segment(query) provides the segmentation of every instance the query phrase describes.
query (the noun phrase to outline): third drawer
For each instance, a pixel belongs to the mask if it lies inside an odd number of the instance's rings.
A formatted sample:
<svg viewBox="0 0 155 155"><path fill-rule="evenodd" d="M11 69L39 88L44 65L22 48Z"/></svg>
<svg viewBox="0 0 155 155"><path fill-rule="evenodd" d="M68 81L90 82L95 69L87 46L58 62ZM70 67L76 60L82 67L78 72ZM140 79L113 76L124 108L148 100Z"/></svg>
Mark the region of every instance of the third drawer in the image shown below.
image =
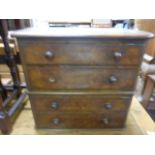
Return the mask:
<svg viewBox="0 0 155 155"><path fill-rule="evenodd" d="M105 95L107 96L103 95L47 95L43 94L33 95L31 93L30 98L33 110L37 113L42 113L61 112L101 112L120 111L127 111L129 107L131 100L132 97L129 95Z"/></svg>

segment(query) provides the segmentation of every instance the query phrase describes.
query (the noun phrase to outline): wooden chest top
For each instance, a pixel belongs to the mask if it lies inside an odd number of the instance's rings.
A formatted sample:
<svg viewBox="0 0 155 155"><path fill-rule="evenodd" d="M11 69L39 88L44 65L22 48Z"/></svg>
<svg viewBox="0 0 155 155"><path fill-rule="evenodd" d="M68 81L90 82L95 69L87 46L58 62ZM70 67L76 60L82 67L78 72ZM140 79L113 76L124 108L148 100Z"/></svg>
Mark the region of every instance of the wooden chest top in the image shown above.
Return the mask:
<svg viewBox="0 0 155 155"><path fill-rule="evenodd" d="M112 39L116 38L125 39L137 39L135 38L142 39L148 39L153 37L154 35L151 33L146 32L137 30L131 30L119 29L107 28L109 29L101 28L27 28L27 29L16 31L10 34L13 36L22 38L23 37L52 37L57 38L62 37L66 37L73 38L71 37L86 38L101 38Z"/></svg>

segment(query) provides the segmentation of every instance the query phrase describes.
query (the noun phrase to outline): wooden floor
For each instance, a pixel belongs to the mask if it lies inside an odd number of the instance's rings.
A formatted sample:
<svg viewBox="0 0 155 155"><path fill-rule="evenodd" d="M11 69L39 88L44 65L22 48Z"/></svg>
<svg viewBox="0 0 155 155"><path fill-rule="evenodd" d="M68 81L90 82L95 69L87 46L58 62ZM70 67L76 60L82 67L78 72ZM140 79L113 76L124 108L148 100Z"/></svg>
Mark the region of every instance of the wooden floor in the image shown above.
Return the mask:
<svg viewBox="0 0 155 155"><path fill-rule="evenodd" d="M34 121L33 118L30 105L28 101L23 111L21 112L14 125L13 130L11 134L16 135L24 134L31 135L41 134L62 135L75 135L79 134L86 135L106 135L104 134L111 135L132 135L151 134L155 134L155 124L148 114L147 113L138 102L134 97L130 108L130 112L129 112L126 124L126 127L122 129L97 129L99 130L93 129L86 129L82 130L78 129L70 130L72 129L59 130L61 129L40 130L35 129Z"/></svg>

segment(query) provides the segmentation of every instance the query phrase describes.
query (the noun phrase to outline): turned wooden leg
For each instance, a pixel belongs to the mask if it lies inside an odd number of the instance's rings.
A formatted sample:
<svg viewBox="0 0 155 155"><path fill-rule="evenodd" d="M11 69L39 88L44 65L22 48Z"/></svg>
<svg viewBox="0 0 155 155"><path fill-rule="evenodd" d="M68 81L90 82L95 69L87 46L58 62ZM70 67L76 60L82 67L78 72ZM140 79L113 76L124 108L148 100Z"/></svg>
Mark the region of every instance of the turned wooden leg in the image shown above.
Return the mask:
<svg viewBox="0 0 155 155"><path fill-rule="evenodd" d="M12 128L11 125L11 120L10 119L5 112L2 105L3 102L1 94L0 97L0 130L1 130L3 134L9 134L10 133Z"/></svg>
<svg viewBox="0 0 155 155"><path fill-rule="evenodd" d="M0 115L0 128L3 134L9 134L11 132L12 128L11 121L9 117L3 112L1 110Z"/></svg>
<svg viewBox="0 0 155 155"><path fill-rule="evenodd" d="M7 20L3 19L0 19L0 35L4 44L5 58L6 63L8 66L9 67L12 78L13 84L13 91L11 95L7 96L7 92L6 90L0 82L1 100L2 100L0 104L0 131L1 129L3 134L7 134L11 131L14 118L14 117L21 108L23 106L23 102L25 98L27 95L26 93L22 93L21 95L21 85L19 73L15 59L12 51L9 45L8 32ZM16 96L16 102L14 102L11 106L10 108L9 104L15 99Z"/></svg>

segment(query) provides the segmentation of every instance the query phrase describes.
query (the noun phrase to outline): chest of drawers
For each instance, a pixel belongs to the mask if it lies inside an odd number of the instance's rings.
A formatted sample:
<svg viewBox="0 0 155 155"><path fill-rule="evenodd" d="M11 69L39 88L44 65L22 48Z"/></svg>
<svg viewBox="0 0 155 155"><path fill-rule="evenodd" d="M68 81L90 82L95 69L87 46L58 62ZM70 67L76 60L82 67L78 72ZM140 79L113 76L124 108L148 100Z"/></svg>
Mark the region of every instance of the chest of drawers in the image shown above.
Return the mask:
<svg viewBox="0 0 155 155"><path fill-rule="evenodd" d="M153 37L151 33L129 30L99 29L94 29L68 28L64 29L60 28L53 28L45 30L29 29L15 32L11 35L16 37L18 41L22 61L29 93L30 100L35 121L37 128L108 128L119 128L124 126L130 105L141 61L142 55L144 51L147 40Z"/></svg>

